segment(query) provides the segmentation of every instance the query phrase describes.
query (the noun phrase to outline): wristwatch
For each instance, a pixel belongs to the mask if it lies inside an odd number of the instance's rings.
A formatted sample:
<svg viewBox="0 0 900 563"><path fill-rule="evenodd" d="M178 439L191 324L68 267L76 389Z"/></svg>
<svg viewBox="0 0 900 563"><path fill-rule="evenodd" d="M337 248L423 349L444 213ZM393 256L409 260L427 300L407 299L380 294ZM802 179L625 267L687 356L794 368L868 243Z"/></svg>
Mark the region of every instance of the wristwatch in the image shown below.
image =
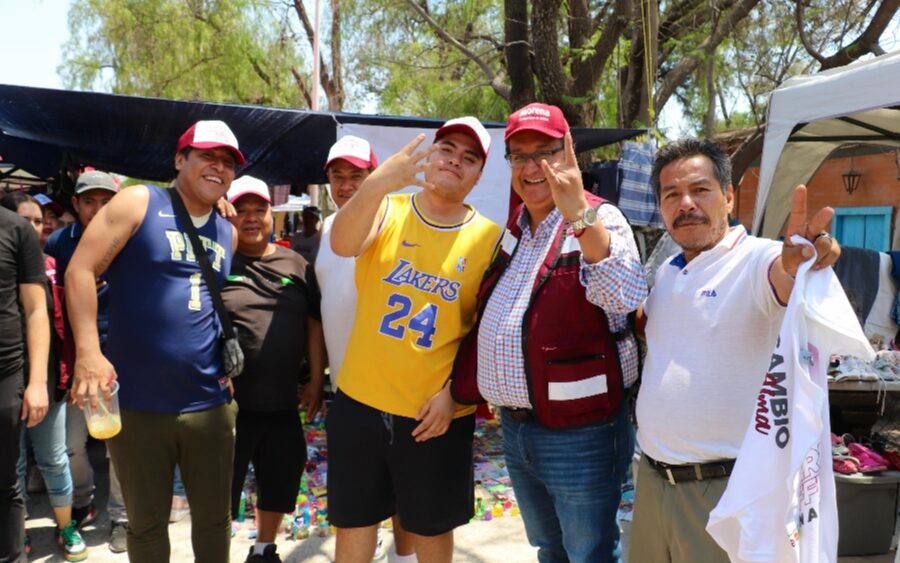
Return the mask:
<svg viewBox="0 0 900 563"><path fill-rule="evenodd" d="M579 231L596 224L598 215L597 212L597 208L591 207L587 207L581 211L581 218L571 223L573 230Z"/></svg>

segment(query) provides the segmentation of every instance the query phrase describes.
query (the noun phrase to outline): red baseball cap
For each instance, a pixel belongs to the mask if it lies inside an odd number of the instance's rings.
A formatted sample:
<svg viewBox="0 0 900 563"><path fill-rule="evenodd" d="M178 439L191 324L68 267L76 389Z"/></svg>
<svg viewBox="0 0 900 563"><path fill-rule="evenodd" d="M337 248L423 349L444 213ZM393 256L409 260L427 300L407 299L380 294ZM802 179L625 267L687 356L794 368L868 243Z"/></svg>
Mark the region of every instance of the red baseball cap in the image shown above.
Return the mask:
<svg viewBox="0 0 900 563"><path fill-rule="evenodd" d="M368 169L377 167L378 163L374 152L369 142L361 138L351 135L347 135L338 140L330 149L328 155L326 163L323 168L327 169L330 164L335 160L340 159L345 160L355 167L362 169Z"/></svg>
<svg viewBox="0 0 900 563"><path fill-rule="evenodd" d="M511 136L521 131L529 130L536 131L557 139L565 136L569 131L569 126L560 108L552 105L537 103L532 103L521 108L510 115L508 121L504 136L504 141L508 141Z"/></svg>
<svg viewBox="0 0 900 563"><path fill-rule="evenodd" d="M234 155L237 164L242 166L245 162L245 158L239 149L238 142L233 132L223 121L215 120L207 120L197 122L184 132L179 139L176 151L177 154L187 147L202 149L222 147L230 149Z"/></svg>
<svg viewBox="0 0 900 563"><path fill-rule="evenodd" d="M465 116L447 121L439 128L435 134L435 141L448 134L454 132L461 132L473 137L477 141L483 156L486 160L491 142L490 135L478 119L470 116Z"/></svg>

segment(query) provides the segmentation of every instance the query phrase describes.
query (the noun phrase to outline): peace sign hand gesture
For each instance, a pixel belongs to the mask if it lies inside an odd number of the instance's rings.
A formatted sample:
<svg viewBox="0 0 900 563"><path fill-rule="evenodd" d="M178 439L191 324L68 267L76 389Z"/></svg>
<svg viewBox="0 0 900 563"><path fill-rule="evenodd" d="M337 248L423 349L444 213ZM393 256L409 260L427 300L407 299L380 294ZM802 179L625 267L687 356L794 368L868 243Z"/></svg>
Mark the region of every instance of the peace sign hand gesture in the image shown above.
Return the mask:
<svg viewBox="0 0 900 563"><path fill-rule="evenodd" d="M807 223L807 187L799 184L795 189L792 201L790 214L786 228L782 252L782 267L791 277L795 277L800 264L812 257L812 249L804 245L800 246L792 244L789 238L793 235L800 235L813 243L817 258L811 269L816 270L823 269L836 263L841 253L840 245L825 230L834 215L834 210L830 207L821 208Z"/></svg>
<svg viewBox="0 0 900 563"><path fill-rule="evenodd" d="M415 185L424 188L434 187L429 183L416 175L424 172L427 166L427 162L418 164L437 149L434 145L417 152L416 150L425 138L425 134L419 134L398 152L392 155L373 171L366 181L368 185L372 186L380 193L385 194L393 192L408 186Z"/></svg>
<svg viewBox="0 0 900 563"><path fill-rule="evenodd" d="M544 159L539 163L549 184L554 204L566 220L573 221L580 219L581 212L589 205L584 195L581 173L578 167L571 134L567 132L564 137L564 158L562 162L550 164Z"/></svg>

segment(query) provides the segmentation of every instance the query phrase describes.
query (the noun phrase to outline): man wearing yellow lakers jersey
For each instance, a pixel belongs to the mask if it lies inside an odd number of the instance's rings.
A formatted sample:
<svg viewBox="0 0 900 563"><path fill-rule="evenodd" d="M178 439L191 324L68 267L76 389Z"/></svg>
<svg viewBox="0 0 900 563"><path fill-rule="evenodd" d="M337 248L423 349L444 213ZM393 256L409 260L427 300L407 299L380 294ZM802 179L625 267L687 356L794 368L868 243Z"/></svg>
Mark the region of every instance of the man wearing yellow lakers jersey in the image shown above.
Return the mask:
<svg viewBox="0 0 900 563"><path fill-rule="evenodd" d="M338 528L335 560L339 563L369 562L375 544L377 524L396 511L404 528L413 534L417 559L423 563L452 561L454 527L467 523L473 512L472 434L474 427L474 408L455 405L449 393L448 378L459 343L475 322L477 290L502 229L463 202L480 178L491 137L476 118L466 117L447 121L437 132L432 147L417 151L425 135L419 136L377 168L336 216L332 229L331 247L337 255L358 257L355 274L358 296L356 317L341 375L341 384L327 419L329 459L329 519ZM391 194L412 184L424 188L414 194Z"/></svg>

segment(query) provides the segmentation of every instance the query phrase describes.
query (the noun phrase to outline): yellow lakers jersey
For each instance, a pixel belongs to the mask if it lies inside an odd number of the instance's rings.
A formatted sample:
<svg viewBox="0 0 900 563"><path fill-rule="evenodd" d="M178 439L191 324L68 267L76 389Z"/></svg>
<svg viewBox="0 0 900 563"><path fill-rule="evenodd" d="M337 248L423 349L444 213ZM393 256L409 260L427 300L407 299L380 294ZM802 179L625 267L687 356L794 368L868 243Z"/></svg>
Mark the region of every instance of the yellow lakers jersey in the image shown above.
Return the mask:
<svg viewBox="0 0 900 563"><path fill-rule="evenodd" d="M355 274L358 296L356 316L340 378L340 389L354 399L382 411L412 419L430 398L441 389L448 378L460 341L475 323L476 297L482 277L490 262L501 232L501 227L471 209L462 223L453 225L438 224L424 215L411 194L395 194L387 197L382 223L376 239L357 260ZM473 412L474 408L459 406L456 417Z"/></svg>

